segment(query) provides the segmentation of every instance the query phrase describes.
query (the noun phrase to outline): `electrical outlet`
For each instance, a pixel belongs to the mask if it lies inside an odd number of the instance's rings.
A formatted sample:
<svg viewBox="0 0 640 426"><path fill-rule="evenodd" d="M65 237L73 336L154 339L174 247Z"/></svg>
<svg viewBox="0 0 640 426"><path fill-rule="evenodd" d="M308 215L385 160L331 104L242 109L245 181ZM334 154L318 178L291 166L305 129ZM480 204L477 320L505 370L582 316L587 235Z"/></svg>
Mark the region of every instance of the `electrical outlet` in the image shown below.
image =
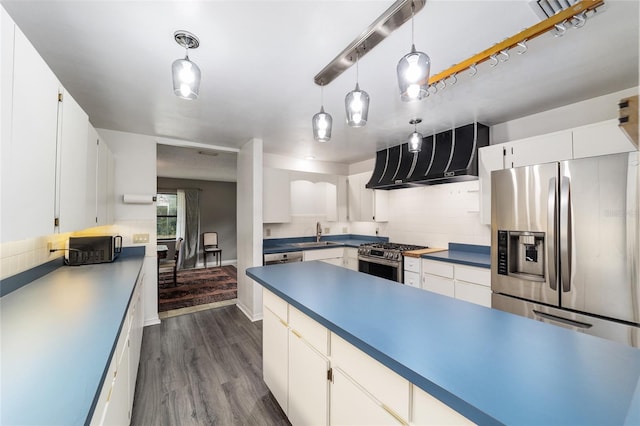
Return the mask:
<svg viewBox="0 0 640 426"><path fill-rule="evenodd" d="M266 228L265 233L267 237L271 236L271 230L270 228Z"/></svg>
<svg viewBox="0 0 640 426"><path fill-rule="evenodd" d="M348 228L347 227L343 227L342 229L342 233L345 234L348 232Z"/></svg>
<svg viewBox="0 0 640 426"><path fill-rule="evenodd" d="M133 234L133 243L148 243L149 241L149 234Z"/></svg>
<svg viewBox="0 0 640 426"><path fill-rule="evenodd" d="M330 229L329 227L325 227L323 232L326 234L329 234L330 233Z"/></svg>
<svg viewBox="0 0 640 426"><path fill-rule="evenodd" d="M379 234L379 229L377 226L375 230L375 235L378 236Z"/></svg>

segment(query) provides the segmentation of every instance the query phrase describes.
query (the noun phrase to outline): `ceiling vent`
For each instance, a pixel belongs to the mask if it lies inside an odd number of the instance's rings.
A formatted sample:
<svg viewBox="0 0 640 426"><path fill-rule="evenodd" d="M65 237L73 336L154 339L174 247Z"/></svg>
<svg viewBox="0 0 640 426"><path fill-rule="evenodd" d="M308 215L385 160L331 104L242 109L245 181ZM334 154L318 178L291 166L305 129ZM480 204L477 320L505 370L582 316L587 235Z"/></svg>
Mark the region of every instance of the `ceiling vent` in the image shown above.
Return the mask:
<svg viewBox="0 0 640 426"><path fill-rule="evenodd" d="M478 148L489 145L489 128L483 124L473 123L423 138L421 151L416 153L410 152L406 143L381 150L376 153L376 161L371 179L365 187L384 190L403 188L419 185L429 185L477 179L478 174L477 157Z"/></svg>

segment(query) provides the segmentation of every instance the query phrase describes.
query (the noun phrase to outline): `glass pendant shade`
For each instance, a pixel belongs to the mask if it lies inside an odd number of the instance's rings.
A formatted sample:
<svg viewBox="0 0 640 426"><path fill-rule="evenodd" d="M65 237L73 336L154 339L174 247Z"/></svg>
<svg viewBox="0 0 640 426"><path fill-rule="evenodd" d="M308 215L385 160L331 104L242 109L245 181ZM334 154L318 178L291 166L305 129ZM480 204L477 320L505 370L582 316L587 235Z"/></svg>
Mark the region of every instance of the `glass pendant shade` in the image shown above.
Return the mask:
<svg viewBox="0 0 640 426"><path fill-rule="evenodd" d="M332 123L332 119L331 115L325 112L323 106L321 106L321 110L313 116L312 120L313 130L314 139L319 142L328 142L331 138Z"/></svg>
<svg viewBox="0 0 640 426"><path fill-rule="evenodd" d="M416 153L421 151L422 142L423 138L423 135L416 131L414 131L409 138L408 147L409 152Z"/></svg>
<svg viewBox="0 0 640 426"><path fill-rule="evenodd" d="M402 101L409 102L423 99L428 96L428 83L430 71L430 59L428 55L423 52L417 52L413 44L411 52L405 55L399 62L397 66L397 77Z"/></svg>
<svg viewBox="0 0 640 426"><path fill-rule="evenodd" d="M178 59L174 61L172 65L173 87L175 95L185 99L193 100L198 98L199 94L199 89L201 77L201 73L199 68L195 63L191 62L187 56L183 59Z"/></svg>
<svg viewBox="0 0 640 426"><path fill-rule="evenodd" d="M347 124L352 127L361 127L367 124L369 102L369 96L365 91L361 91L357 82L355 89L347 94L345 98L346 118Z"/></svg>

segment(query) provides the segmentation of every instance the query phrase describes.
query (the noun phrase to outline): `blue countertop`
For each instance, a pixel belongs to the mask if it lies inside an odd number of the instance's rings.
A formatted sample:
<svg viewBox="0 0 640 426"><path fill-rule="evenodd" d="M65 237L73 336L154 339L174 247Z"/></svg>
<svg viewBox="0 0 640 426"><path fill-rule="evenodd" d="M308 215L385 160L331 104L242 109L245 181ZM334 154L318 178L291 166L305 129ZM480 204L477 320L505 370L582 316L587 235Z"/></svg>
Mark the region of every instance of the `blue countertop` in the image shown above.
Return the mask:
<svg viewBox="0 0 640 426"><path fill-rule="evenodd" d="M248 268L246 274L295 307L430 394L478 424L539 425L640 425L640 350L614 342L583 334L497 310L484 307L321 262L316 261Z"/></svg>
<svg viewBox="0 0 640 426"><path fill-rule="evenodd" d="M81 266L63 266L0 298L1 372L0 425L80 425L88 423L115 345L144 259L144 247L124 248L123 253L112 263Z"/></svg>
<svg viewBox="0 0 640 426"><path fill-rule="evenodd" d="M369 236L348 234L342 235L329 235L321 237L321 241L330 241L336 243L328 246L308 247L299 247L294 245L295 243L310 242L316 241L316 237L299 237L285 238L263 239L263 254L281 253L297 251L324 249L343 246L356 248L365 243L378 242L388 242L388 237Z"/></svg>
<svg viewBox="0 0 640 426"><path fill-rule="evenodd" d="M432 260L454 263L471 266L486 268L491 268L490 246L484 246L465 244L449 243L449 249L446 251L425 254L420 257Z"/></svg>

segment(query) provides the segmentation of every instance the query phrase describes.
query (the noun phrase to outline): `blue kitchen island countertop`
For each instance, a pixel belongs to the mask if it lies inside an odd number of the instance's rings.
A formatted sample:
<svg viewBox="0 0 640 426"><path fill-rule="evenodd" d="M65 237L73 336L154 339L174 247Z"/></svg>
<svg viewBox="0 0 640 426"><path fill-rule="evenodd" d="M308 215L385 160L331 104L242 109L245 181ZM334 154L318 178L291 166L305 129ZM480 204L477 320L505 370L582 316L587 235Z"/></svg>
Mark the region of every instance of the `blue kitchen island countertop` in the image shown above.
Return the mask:
<svg viewBox="0 0 640 426"><path fill-rule="evenodd" d="M123 248L123 252L113 263L79 266L61 266L49 273L0 298L1 374L0 425L80 425L89 423L99 393L144 260L145 247Z"/></svg>
<svg viewBox="0 0 640 426"><path fill-rule="evenodd" d="M247 275L284 300L417 386L478 424L537 425L640 425L640 350L610 341L393 282L318 261L248 268Z"/></svg>

